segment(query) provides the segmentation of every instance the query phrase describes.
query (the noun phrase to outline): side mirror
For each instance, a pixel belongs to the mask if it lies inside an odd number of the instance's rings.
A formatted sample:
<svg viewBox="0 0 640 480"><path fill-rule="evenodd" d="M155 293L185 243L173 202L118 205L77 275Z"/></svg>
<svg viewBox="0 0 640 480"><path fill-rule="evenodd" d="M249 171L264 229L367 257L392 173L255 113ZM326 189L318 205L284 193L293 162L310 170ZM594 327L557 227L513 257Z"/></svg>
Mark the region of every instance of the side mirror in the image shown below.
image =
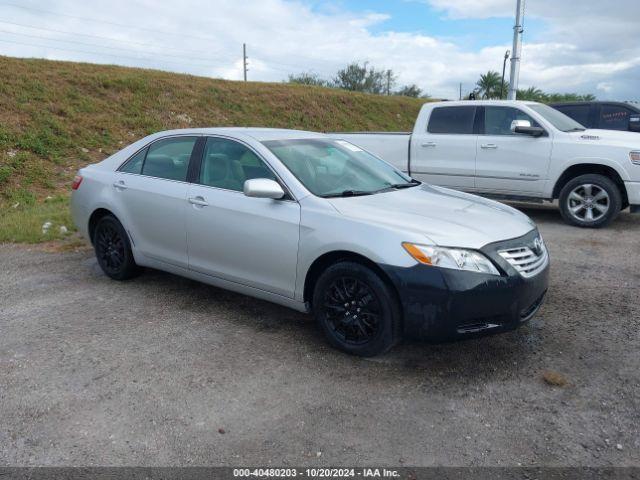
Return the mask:
<svg viewBox="0 0 640 480"><path fill-rule="evenodd" d="M544 128L531 126L531 122L527 120L514 120L511 124L511 129L512 133L529 135L535 137L539 137L545 134Z"/></svg>
<svg viewBox="0 0 640 480"><path fill-rule="evenodd" d="M629 131L636 132L640 132L640 115L631 115L629 118Z"/></svg>
<svg viewBox="0 0 640 480"><path fill-rule="evenodd" d="M263 178L255 179L246 180L243 187L244 194L249 197L261 198L280 199L284 197L285 193L281 186L274 180Z"/></svg>

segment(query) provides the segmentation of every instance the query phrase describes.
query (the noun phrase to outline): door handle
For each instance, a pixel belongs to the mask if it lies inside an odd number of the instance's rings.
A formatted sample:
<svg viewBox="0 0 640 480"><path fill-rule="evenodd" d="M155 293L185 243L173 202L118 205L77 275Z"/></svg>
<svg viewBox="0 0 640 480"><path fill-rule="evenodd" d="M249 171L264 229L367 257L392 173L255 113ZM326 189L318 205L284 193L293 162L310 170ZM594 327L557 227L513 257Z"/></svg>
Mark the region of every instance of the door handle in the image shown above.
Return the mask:
<svg viewBox="0 0 640 480"><path fill-rule="evenodd" d="M203 206L208 206L209 204L203 197L199 196L195 197L191 197L188 199L189 203L194 204L192 205L200 206L205 207Z"/></svg>
<svg viewBox="0 0 640 480"><path fill-rule="evenodd" d="M421 146L426 148L431 147L436 147L436 143L434 142L424 142L426 143L422 143Z"/></svg>
<svg viewBox="0 0 640 480"><path fill-rule="evenodd" d="M482 144L481 147L483 149L496 149L499 147L495 144Z"/></svg>
<svg viewBox="0 0 640 480"><path fill-rule="evenodd" d="M126 189L128 188L124 182L124 181L121 180L113 183L113 187L117 190L121 191Z"/></svg>

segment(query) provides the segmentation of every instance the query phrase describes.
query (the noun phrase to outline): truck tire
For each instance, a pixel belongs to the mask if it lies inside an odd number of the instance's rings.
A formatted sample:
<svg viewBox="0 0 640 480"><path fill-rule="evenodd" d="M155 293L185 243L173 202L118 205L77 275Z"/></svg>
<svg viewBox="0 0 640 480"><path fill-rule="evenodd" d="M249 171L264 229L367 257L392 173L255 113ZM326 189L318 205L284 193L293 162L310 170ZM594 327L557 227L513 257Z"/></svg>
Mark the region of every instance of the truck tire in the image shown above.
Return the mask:
<svg viewBox="0 0 640 480"><path fill-rule="evenodd" d="M559 203L561 214L565 222L571 225L586 228L600 228L609 225L616 217L621 210L622 202L622 196L619 188L614 181L607 177L599 174L584 174L569 180L560 192Z"/></svg>
<svg viewBox="0 0 640 480"><path fill-rule="evenodd" d="M315 318L330 344L341 351L354 355L368 357L385 353L397 343L400 337L401 311L394 291L371 269L359 263L348 261L341 261L327 268L320 276L315 285L312 304Z"/></svg>

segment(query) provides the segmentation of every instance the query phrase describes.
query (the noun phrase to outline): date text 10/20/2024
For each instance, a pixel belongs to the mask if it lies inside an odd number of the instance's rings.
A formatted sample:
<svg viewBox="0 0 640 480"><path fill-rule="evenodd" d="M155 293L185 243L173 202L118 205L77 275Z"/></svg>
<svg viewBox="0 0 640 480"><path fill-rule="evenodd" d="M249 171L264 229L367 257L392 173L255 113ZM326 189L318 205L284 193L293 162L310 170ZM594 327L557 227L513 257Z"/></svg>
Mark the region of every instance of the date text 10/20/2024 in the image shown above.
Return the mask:
<svg viewBox="0 0 640 480"><path fill-rule="evenodd" d="M240 478L246 477L247 478L293 478L298 477L305 478L355 478L359 477L366 478L395 478L401 476L397 470L382 468L305 468L301 469L293 468L238 468L233 470L233 476Z"/></svg>

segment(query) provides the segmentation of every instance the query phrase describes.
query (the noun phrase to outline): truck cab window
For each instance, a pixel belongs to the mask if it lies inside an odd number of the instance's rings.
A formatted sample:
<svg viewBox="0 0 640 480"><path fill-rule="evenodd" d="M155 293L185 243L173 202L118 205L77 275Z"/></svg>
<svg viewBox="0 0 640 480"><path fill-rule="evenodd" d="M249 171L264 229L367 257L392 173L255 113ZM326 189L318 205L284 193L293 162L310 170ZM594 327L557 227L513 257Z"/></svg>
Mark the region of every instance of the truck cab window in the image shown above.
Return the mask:
<svg viewBox="0 0 640 480"><path fill-rule="evenodd" d="M473 134L473 129L476 107L474 106L453 106L451 107L442 107L434 108L431 114L427 130L429 133L444 134Z"/></svg>
<svg viewBox="0 0 640 480"><path fill-rule="evenodd" d="M511 125L514 120L525 120L530 122L531 126L538 127L540 126L534 119L527 114L516 108L508 107L500 107L486 106L484 122L486 135L518 135L511 131Z"/></svg>

